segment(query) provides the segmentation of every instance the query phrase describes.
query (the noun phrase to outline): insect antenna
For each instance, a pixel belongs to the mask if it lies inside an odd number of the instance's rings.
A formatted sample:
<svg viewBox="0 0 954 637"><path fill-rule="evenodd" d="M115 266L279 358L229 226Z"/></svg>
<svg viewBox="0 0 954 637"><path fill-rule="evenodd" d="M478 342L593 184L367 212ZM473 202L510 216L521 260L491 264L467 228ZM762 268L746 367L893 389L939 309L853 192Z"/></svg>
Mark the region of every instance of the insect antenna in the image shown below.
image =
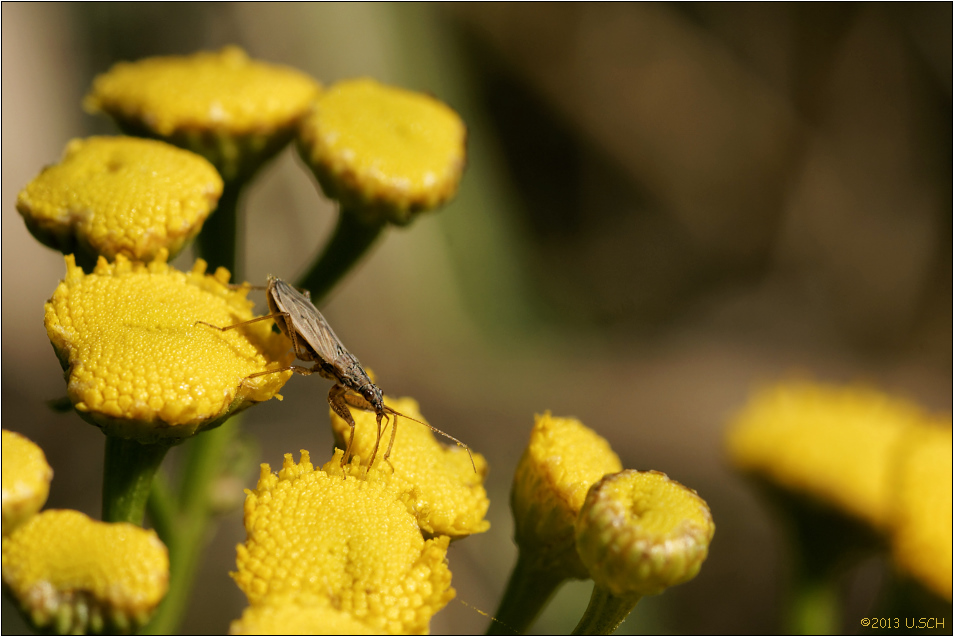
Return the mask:
<svg viewBox="0 0 954 637"><path fill-rule="evenodd" d="M472 453L468 446L454 437L427 423L408 416L395 410L385 404L384 409L386 413L408 419L418 423L454 442L460 447L464 448L467 452L473 467L475 473L477 473L475 462L473 458ZM389 447L386 457L390 454L390 444ZM393 430L392 432L392 444L393 442Z"/></svg>

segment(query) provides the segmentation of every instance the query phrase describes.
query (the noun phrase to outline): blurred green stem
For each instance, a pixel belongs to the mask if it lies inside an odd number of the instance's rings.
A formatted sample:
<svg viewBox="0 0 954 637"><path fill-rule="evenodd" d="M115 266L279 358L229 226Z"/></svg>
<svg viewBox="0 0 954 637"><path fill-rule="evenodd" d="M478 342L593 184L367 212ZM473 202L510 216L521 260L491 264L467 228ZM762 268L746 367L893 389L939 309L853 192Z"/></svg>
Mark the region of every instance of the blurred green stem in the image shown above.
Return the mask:
<svg viewBox="0 0 954 637"><path fill-rule="evenodd" d="M142 444L137 441L107 436L105 447L104 476L102 498L102 519L107 522L128 522L138 526L142 525L147 501L155 474L170 446L164 443L150 444Z"/></svg>
<svg viewBox="0 0 954 637"><path fill-rule="evenodd" d="M233 282L241 282L244 274L237 261L239 224L238 220L239 200L246 181L241 179L225 180L223 192L216 209L206 220L197 240L200 255L208 264L210 272L219 267L225 267L231 272Z"/></svg>
<svg viewBox="0 0 954 637"><path fill-rule="evenodd" d="M309 269L298 281L297 285L310 291L312 300L317 305L347 272L352 268L369 249L380 235L386 224L367 225L361 222L357 213L342 207L339 213L339 217L334 233L322 252Z"/></svg>
<svg viewBox="0 0 954 637"><path fill-rule="evenodd" d="M577 635L610 635L614 633L634 608L641 596L635 593L628 595L618 596L595 584L588 606L572 634Z"/></svg>
<svg viewBox="0 0 954 637"><path fill-rule="evenodd" d="M211 521L210 494L215 482L221 471L226 450L239 431L238 417L234 417L223 425L199 435L189 442L188 453L178 494L174 494L165 480L158 480L149 501L149 511L155 527L169 550L170 560L170 579L168 592L154 616L144 630L143 634L171 634L176 632L189 603L196 573L201 563L201 556L211 535L212 527Z"/></svg>
<svg viewBox="0 0 954 637"><path fill-rule="evenodd" d="M500 604L493 616L495 620L488 627L486 635L524 634L545 606L559 586L567 579L562 572L556 572L545 567L541 560L527 557L526 552L521 550Z"/></svg>
<svg viewBox="0 0 954 637"><path fill-rule="evenodd" d="M839 629L839 617L838 608L839 598L836 583L831 577L801 577L795 583L792 597L787 609L786 625L782 628L789 634L802 635L833 634Z"/></svg>

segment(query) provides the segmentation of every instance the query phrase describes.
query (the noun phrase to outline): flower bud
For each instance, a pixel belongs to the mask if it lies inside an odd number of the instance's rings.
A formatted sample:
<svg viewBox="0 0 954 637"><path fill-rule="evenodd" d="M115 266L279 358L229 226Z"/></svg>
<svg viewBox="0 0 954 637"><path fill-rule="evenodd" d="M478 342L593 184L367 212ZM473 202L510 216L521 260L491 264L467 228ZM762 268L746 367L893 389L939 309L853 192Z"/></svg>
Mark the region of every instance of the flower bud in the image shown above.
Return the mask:
<svg viewBox="0 0 954 637"><path fill-rule="evenodd" d="M319 97L311 114L303 121L299 135L299 152L314 172L326 196L340 202L343 211L359 215L365 225L379 225L386 222L402 225L409 223L418 212L435 208L450 200L456 193L465 163L466 127L455 111L433 97L399 88L386 86L367 78L338 82Z"/></svg>
<svg viewBox="0 0 954 637"><path fill-rule="evenodd" d="M68 510L47 510L35 516L4 538L2 548L2 569L3 581L35 627L63 634L108 633L130 633L146 623L167 591L169 572L168 552L155 533L127 523L105 523L92 520L80 512Z"/></svg>
<svg viewBox="0 0 954 637"><path fill-rule="evenodd" d="M514 516L515 540L520 550L536 556L550 570L559 572L565 577L588 578L587 571L580 562L574 543L574 524L589 488L604 475L622 470L619 458L611 449L607 441L575 419L553 417L547 412L537 417L527 448L516 469L511 495L511 506Z"/></svg>
<svg viewBox="0 0 954 637"><path fill-rule="evenodd" d="M109 435L148 444L184 438L221 423L231 415L258 402L273 398L292 372L277 373L248 378L254 374L287 366L291 358L288 339L271 331L269 323L262 321L223 332L198 322L224 327L253 318L246 290L229 289L226 269L206 276L205 263L199 259L191 272L181 272L167 265L164 252L150 264L128 262L121 254L112 265L101 259L93 272L86 275L67 255L67 274L45 307L45 327L67 377L67 392L77 414Z"/></svg>
<svg viewBox="0 0 954 637"><path fill-rule="evenodd" d="M153 57L133 62L121 62L95 78L91 91L84 101L85 108L92 112L102 111L112 117L126 134L159 138L202 155L215 165L227 182L246 179L293 138L298 123L320 91L320 85L310 77L294 69L253 60L239 47L230 46L216 52L200 52L186 56Z"/></svg>
<svg viewBox="0 0 954 637"><path fill-rule="evenodd" d="M635 594L642 596L659 594L668 587L685 582L696 576L706 558L715 527L708 506L695 492L672 480L661 472L626 470L605 477L590 488L576 523L576 545L580 558L597 585L620 597Z"/></svg>
<svg viewBox="0 0 954 637"><path fill-rule="evenodd" d="M18 194L17 207L31 233L42 243L67 254L79 250L92 261L100 254L112 262L119 253L135 261L152 261L163 248L173 257L199 232L206 218L215 208L223 190L223 181L212 165L201 156L159 141L125 137L93 137L71 140L60 162L47 167Z"/></svg>
<svg viewBox="0 0 954 637"><path fill-rule="evenodd" d="M321 469L314 469L307 451L303 451L299 464L287 453L282 469L275 475L265 463L256 489L249 492L245 505L246 542L237 548L237 572L231 574L253 606L267 605L278 599L310 606L316 596L332 599L334 608L380 633L425 633L431 617L455 596L445 556L449 542L447 535L425 540L414 517L387 484L387 475L352 463L342 469L340 451Z"/></svg>
<svg viewBox="0 0 954 637"><path fill-rule="evenodd" d="M48 496L53 473L41 448L25 437L17 433L3 429L2 434L2 523L4 535L11 533L14 529L41 509Z"/></svg>

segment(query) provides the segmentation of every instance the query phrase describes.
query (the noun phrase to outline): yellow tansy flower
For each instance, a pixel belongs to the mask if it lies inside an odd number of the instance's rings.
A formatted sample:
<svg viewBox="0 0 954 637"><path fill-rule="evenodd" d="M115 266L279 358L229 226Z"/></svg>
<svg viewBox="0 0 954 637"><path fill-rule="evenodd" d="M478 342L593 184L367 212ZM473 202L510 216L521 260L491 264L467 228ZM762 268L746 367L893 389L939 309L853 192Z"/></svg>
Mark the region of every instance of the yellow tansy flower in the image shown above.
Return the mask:
<svg viewBox="0 0 954 637"><path fill-rule="evenodd" d="M732 462L738 469L759 475L785 488L817 498L878 528L884 528L888 523L894 459L906 430L923 419L926 414L916 405L863 386L840 387L804 382L791 382L764 389L751 398L748 404L732 421L726 435L727 449Z"/></svg>
<svg viewBox="0 0 954 637"><path fill-rule="evenodd" d="M320 91L320 86L314 79L294 69L252 60L239 47L229 46L217 52L201 52L186 56L153 57L133 62L121 62L96 78L84 104L87 110L107 112L126 131L132 134L162 138L206 156L220 171L227 181L247 176L290 141L298 123Z"/></svg>
<svg viewBox="0 0 954 637"><path fill-rule="evenodd" d="M247 291L228 289L229 272L221 268L213 275L205 275L205 263L199 259L191 272L181 272L167 265L164 252L150 264L132 263L120 255L113 265L102 259L90 275L74 265L72 255L66 257L67 274L45 307L45 327L67 376L69 396L78 414L108 434L145 443L188 436L201 429L220 424L228 416L253 404L274 397L291 372L269 374L248 380L251 374L286 366L292 359L287 338L272 331L267 320L224 332L195 323L200 320L218 326L227 326L253 318Z"/></svg>
<svg viewBox="0 0 954 637"><path fill-rule="evenodd" d="M549 568L560 571L563 577L588 578L588 573L577 556L574 538L574 524L590 487L605 475L623 470L621 463L607 441L575 419L554 417L548 412L537 416L528 446L518 464L512 487L511 499L515 528L515 541L522 551L539 555Z"/></svg>
<svg viewBox="0 0 954 637"><path fill-rule="evenodd" d="M112 261L120 253L133 260L147 261L154 258L163 247L173 256L199 232L205 219L215 207L223 189L222 179L210 163L198 155L161 142L128 137L94 137L71 140L60 163L47 167L18 194L17 207L31 233L42 243L68 254L79 249L92 256L103 255Z"/></svg>
<svg viewBox="0 0 954 637"><path fill-rule="evenodd" d="M456 446L444 446L435 439L435 435L426 426L404 418L396 417L400 431L396 436L389 462L393 472L389 479L389 485L406 504L423 531L430 535L447 535L455 539L474 533L485 532L490 523L483 518L490 504L482 483L487 471L487 463L480 454L473 454L474 466L466 451ZM377 436L376 416L373 412L351 408L356 424L353 453L364 465L369 461ZM385 396L386 405L413 418L425 422L417 402L410 398L393 399ZM344 448L350 435L350 426L330 409L332 426L338 445ZM382 463L390 435L389 429L382 440L374 467Z"/></svg>
<svg viewBox="0 0 954 637"><path fill-rule="evenodd" d="M253 606L266 603L278 596L304 604L316 596L329 598L333 608L382 633L426 633L431 616L455 596L445 557L449 539L445 536L425 540L413 517L387 486L386 477L377 469L370 472L356 464L349 465L343 476L339 453L319 471L314 468L306 451L302 451L301 463L295 463L290 453L286 454L282 470L276 475L264 464L256 490L248 492L245 508L246 543L237 548L237 572L232 575Z"/></svg>
<svg viewBox="0 0 954 637"><path fill-rule="evenodd" d="M168 584L169 564L167 550L155 533L127 523L110 524L94 521L79 512L66 510L48 510L35 516L2 540L2 580L35 626L64 634L115 632L130 633L145 623L165 594Z"/></svg>
<svg viewBox="0 0 954 637"><path fill-rule="evenodd" d="M715 527L707 504L695 491L687 488L660 472L627 470L605 477L590 489L576 523L576 546L581 559L596 584L618 596L631 594L656 595L671 586L685 582L696 576L706 558Z"/></svg>
<svg viewBox="0 0 954 637"><path fill-rule="evenodd" d="M380 84L372 79L362 78L337 83L319 98L312 113L302 122L299 140L300 154L312 168L326 195L341 202L343 208L363 216L366 224L385 222L408 224L415 213L442 205L454 196L465 164L466 127L455 111L430 96Z"/></svg>
<svg viewBox="0 0 954 637"><path fill-rule="evenodd" d="M20 434L4 429L2 433L2 515L3 535L9 534L21 523L35 514L45 503L49 493L49 486L53 476L53 472L47 461L41 448Z"/></svg>
<svg viewBox="0 0 954 637"><path fill-rule="evenodd" d="M301 595L308 601L297 601L292 597L275 596L260 604L249 606L243 613L241 618L232 622L228 633L235 635L364 635L378 634L378 630L360 622L349 614L335 609L327 597Z"/></svg>
<svg viewBox="0 0 954 637"><path fill-rule="evenodd" d="M954 470L952 463L952 433L950 420L917 427L911 431L902 449L897 474L897 487L892 514L892 552L896 562L904 569L926 584L928 588L949 601L952 599L952 534L952 474Z"/></svg>

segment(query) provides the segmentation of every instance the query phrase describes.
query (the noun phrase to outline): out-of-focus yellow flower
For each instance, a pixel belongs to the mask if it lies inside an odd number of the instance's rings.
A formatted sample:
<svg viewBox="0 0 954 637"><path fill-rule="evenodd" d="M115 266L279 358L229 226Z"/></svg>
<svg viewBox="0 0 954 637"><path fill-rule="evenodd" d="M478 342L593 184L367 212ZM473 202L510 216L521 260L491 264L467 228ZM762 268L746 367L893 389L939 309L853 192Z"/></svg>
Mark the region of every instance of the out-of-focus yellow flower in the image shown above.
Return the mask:
<svg viewBox="0 0 954 637"><path fill-rule="evenodd" d="M863 386L841 387L805 382L791 382L764 389L751 398L748 404L733 420L727 432L726 439L730 460L738 469L761 476L787 489L812 496L879 528L883 528L888 524L892 477L899 445L907 429L925 418L924 412L916 405Z"/></svg>
<svg viewBox="0 0 954 637"><path fill-rule="evenodd" d="M31 233L42 243L68 254L79 249L93 256L102 255L112 260L120 253L133 260L146 261L153 259L163 247L173 256L199 232L205 219L215 207L223 189L222 179L208 161L195 154L158 141L126 137L94 137L71 140L60 163L47 167L18 194L17 207Z"/></svg>
<svg viewBox="0 0 954 637"><path fill-rule="evenodd" d="M658 594L667 588L687 581L695 577L707 555L715 528L708 505L694 490L687 488L660 472L627 470L604 477L590 489L576 523L576 546L581 559L596 584L618 596L636 594L641 596Z"/></svg>
<svg viewBox="0 0 954 637"><path fill-rule="evenodd" d="M435 439L435 435L424 425L397 416L400 432L396 436L389 462L394 471L387 482L416 518L422 530L429 535L447 535L454 539L486 531L490 524L484 518L490 504L482 483L487 471L487 463L480 454L473 454L474 466L465 450L455 446L444 446ZM356 424L352 453L365 465L370 459L377 436L376 416L373 412L352 408L351 412ZM425 422L417 402L410 398L393 399L385 396L386 405L413 418ZM350 432L350 426L330 409L332 426L338 446L345 448ZM382 440L374 466L381 464L391 435L389 429Z"/></svg>
<svg viewBox="0 0 954 637"><path fill-rule="evenodd" d="M2 433L2 523L4 536L11 533L16 527L39 511L47 499L53 472L47 461L41 448L20 434L4 429Z"/></svg>
<svg viewBox="0 0 954 637"><path fill-rule="evenodd" d="M529 444L518 465L512 486L511 501L515 526L515 540L520 549L541 556L549 569L559 571L563 576L584 579L590 576L575 551L574 524L590 487L605 475L622 471L622 465L607 441L575 419L553 417L547 412L537 416Z"/></svg>
<svg viewBox="0 0 954 637"><path fill-rule="evenodd" d="M314 79L294 69L253 60L240 48L230 45L217 52L201 52L186 56L153 57L133 62L121 62L96 78L83 104L90 112L105 111L129 134L162 138L203 155L217 167L227 181L247 176L289 142L294 135L298 123L320 91L320 86Z"/></svg>
<svg viewBox="0 0 954 637"><path fill-rule="evenodd" d="M415 213L442 205L455 195L465 163L466 128L457 113L443 103L427 95L380 84L372 79L363 78L338 82L319 98L311 115L302 122L299 140L299 152L313 170L327 196L339 201L345 209L360 215L367 224L389 222L397 224L409 224Z"/></svg>
<svg viewBox="0 0 954 637"><path fill-rule="evenodd" d="M232 622L229 632L234 635L365 635L378 634L378 630L360 622L348 613L335 609L328 598L323 596L308 596L303 594L297 598L278 595L268 598L265 602L247 607L241 618Z"/></svg>
<svg viewBox="0 0 954 637"><path fill-rule="evenodd" d="M447 535L425 540L413 516L387 485L387 475L376 467L370 471L354 463L344 468L340 467L340 452L320 470L314 469L307 451L302 451L301 463L295 463L291 454L286 454L282 470L276 475L264 464L256 490L248 492L245 508L246 543L237 547L237 571L233 577L255 607L277 597L305 605L315 597L327 597L333 608L378 631L392 633L426 633L431 616L454 597L445 556L449 541Z"/></svg>
<svg viewBox="0 0 954 637"><path fill-rule="evenodd" d="M808 496L859 519L890 537L896 562L941 596L951 599L952 559L952 495L950 478L952 469L952 440L950 416L931 416L914 403L864 387L841 387L793 381L760 391L732 422L727 433L727 446L731 460L738 468L791 491Z"/></svg>
<svg viewBox="0 0 954 637"><path fill-rule="evenodd" d="M168 585L169 565L167 550L155 533L127 523L110 524L94 521L79 512L66 510L48 510L35 516L2 540L2 574L4 582L35 626L64 634L111 632L129 633L145 623L165 594Z"/></svg>
<svg viewBox="0 0 954 637"><path fill-rule="evenodd" d="M896 495L892 512L892 552L897 564L926 584L928 588L949 601L952 597L952 503L953 502L951 477L954 466L952 462L952 433L950 420L917 427L909 433L901 451L902 455L897 471Z"/></svg>
<svg viewBox="0 0 954 637"><path fill-rule="evenodd" d="M198 260L191 272L181 272L167 265L164 252L150 264L132 263L120 255L113 265L101 258L91 275L74 265L72 254L66 257L67 273L45 308L45 326L68 379L68 394L79 415L108 434L147 443L189 436L202 429L222 423L228 416L255 403L275 397L291 372L269 374L247 380L251 374L286 366L292 359L287 338L271 331L267 320L224 332L196 324L197 320L223 327L253 318L251 302L246 299L247 290L228 289L229 272L221 268L213 275L205 275L205 262Z"/></svg>

